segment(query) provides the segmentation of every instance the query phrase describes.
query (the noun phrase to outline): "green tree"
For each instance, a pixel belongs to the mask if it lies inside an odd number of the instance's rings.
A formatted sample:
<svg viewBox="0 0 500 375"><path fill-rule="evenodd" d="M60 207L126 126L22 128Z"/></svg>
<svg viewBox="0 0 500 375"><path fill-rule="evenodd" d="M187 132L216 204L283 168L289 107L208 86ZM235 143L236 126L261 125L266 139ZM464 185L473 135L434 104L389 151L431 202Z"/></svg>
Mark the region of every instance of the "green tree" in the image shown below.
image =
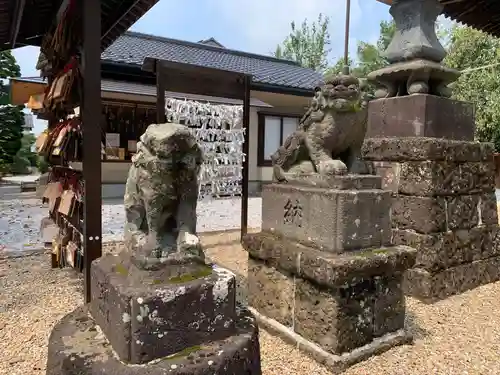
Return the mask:
<svg viewBox="0 0 500 375"><path fill-rule="evenodd" d="M310 68L322 72L328 67L328 57L330 41L330 36L328 32L329 18L319 13L317 21L309 24L306 18L299 29L294 22L291 22L291 32L280 45L278 45L274 53L274 57L295 61L304 67Z"/></svg>
<svg viewBox="0 0 500 375"><path fill-rule="evenodd" d="M22 128L24 124L24 115L22 111L22 106L14 106L9 104L10 102L9 88L5 81L10 78L20 76L20 68L10 51L0 52L0 169L5 170L13 161L16 154L21 146L21 140L23 135Z"/></svg>
<svg viewBox="0 0 500 375"><path fill-rule="evenodd" d="M453 97L458 100L472 102L475 106L476 128L476 138L482 142L494 142L496 151L500 153L500 66L497 65L500 60L500 39L492 37L485 33L466 27L455 26L451 29L449 43L448 54L444 62L449 67L462 71L461 77L453 84Z"/></svg>
<svg viewBox="0 0 500 375"><path fill-rule="evenodd" d="M345 63L344 58L338 58L335 63L327 69L325 74L328 75L335 75L341 73L342 73ZM354 61L350 58L348 58L348 63L349 67L353 67Z"/></svg>
<svg viewBox="0 0 500 375"><path fill-rule="evenodd" d="M382 21L380 24L380 34L376 44L359 41L357 47L357 62L353 69L353 74L359 77L366 77L371 72L387 66L389 64L383 54L389 45L395 33L395 25L394 21Z"/></svg>
<svg viewBox="0 0 500 375"><path fill-rule="evenodd" d="M47 161L44 156L37 156L37 162L36 166L38 170L39 173L43 174L49 171L50 164Z"/></svg>
<svg viewBox="0 0 500 375"><path fill-rule="evenodd" d="M355 76L362 79L363 89L368 95L373 95L374 88L367 84L365 77L371 72L388 65L388 61L384 58L384 53L392 39L395 32L395 23L392 21L382 21L380 24L380 36L375 44L359 41L357 47L357 58L355 62L351 57L348 62L351 69L351 73ZM327 69L327 74L337 74L342 71L344 64L344 58L338 59L334 65Z"/></svg>
<svg viewBox="0 0 500 375"><path fill-rule="evenodd" d="M0 53L0 78L4 78L19 77L21 72L20 73L20 68L16 61L15 57L12 55L11 51L5 51Z"/></svg>
<svg viewBox="0 0 500 375"><path fill-rule="evenodd" d="M37 160L37 154L31 150L37 138L31 133L25 133L21 140L21 146L16 154L13 159L10 170L12 174L26 174L30 173L30 166L36 166Z"/></svg>

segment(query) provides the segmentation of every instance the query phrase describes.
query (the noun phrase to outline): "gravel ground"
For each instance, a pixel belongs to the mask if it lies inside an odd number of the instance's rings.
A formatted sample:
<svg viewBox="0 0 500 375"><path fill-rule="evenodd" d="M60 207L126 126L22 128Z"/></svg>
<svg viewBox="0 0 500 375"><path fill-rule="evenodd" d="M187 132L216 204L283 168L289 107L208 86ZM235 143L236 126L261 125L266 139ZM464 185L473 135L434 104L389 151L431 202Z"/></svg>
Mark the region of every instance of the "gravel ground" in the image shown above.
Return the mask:
<svg viewBox="0 0 500 375"><path fill-rule="evenodd" d="M48 210L46 206L42 206L41 200L35 197L34 193L20 193L17 186L2 185L0 189L0 239L0 251L19 251L35 249L39 249L44 246L40 241L39 230L41 219L47 216ZM198 204L198 230L202 232L235 229L240 227L241 199L233 198L202 201ZM124 217L123 201L117 200L103 201L102 212L103 241L110 241L121 240L123 235ZM249 198L248 227L260 227L261 217L261 198Z"/></svg>
<svg viewBox="0 0 500 375"><path fill-rule="evenodd" d="M20 254L18 250L27 250L41 246L38 242L38 228L41 218L46 215L46 208L40 206L40 201L28 193L20 194L10 186L0 186L0 261L0 375L40 375L45 373L47 342L51 329L58 320L83 302L81 276L70 270L50 270L48 254ZM417 375L500 374L499 356L500 346L500 283L487 285L432 305L424 305L413 299L407 298L407 328L416 339L414 344L394 348L383 354L372 358L350 368L344 375ZM330 375L329 371L280 339L261 330L260 335L263 375ZM238 244L238 233L202 235L209 257L238 274L241 291L239 297L244 299L247 269L246 254ZM199 204L200 231L221 230L239 227L239 199L204 202ZM106 202L103 206L103 232L105 241L121 239L124 207L119 202ZM249 226L260 227L260 199L254 198L250 200L249 215ZM7 257L7 251L17 251L18 257Z"/></svg>
<svg viewBox="0 0 500 375"><path fill-rule="evenodd" d="M500 374L498 355L500 351L500 316L497 312L500 307L500 282L481 287L469 292L432 305L424 305L413 299L407 299L408 311L407 327L414 335L416 340L414 344L394 348L383 354L358 364L346 371L344 375L417 375ZM49 255L44 254L0 260L0 351L2 358L0 362L0 375L40 375L45 373L45 368L48 336L53 325L64 315L82 303L82 285L80 276L70 270L49 270ZM260 337L263 375L330 375L329 371L277 337L272 336L262 329ZM227 244L213 247L207 250L209 256L240 274L246 274L246 254L239 245ZM229 243L238 237L225 239L224 234L203 243L215 245L219 241Z"/></svg>
<svg viewBox="0 0 500 375"><path fill-rule="evenodd" d="M39 234L39 226L42 219L47 216L47 207L42 205L40 199L36 198L34 193L19 193L19 185L9 185L31 180L38 176L16 176L3 179L11 184L0 185L0 240L0 251L23 251L43 248ZM201 232L220 231L240 228L241 199L235 198L228 199L216 199L201 201L198 205L198 230ZM105 200L102 207L103 242L122 240L123 235L124 217L123 200ZM249 228L260 228L261 220L261 198L249 198L248 222ZM497 190L497 198L500 198L500 190Z"/></svg>

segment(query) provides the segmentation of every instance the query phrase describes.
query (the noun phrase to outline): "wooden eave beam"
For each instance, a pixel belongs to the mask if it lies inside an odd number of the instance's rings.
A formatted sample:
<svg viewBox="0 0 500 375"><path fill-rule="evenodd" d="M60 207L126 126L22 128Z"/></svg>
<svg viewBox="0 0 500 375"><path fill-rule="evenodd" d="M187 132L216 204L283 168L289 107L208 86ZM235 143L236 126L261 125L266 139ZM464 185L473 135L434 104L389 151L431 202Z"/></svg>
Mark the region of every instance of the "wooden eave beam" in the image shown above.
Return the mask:
<svg viewBox="0 0 500 375"><path fill-rule="evenodd" d="M131 10L135 8L140 2L142 0L135 0L127 9L125 12L120 12L120 10L118 10L119 15L116 19L109 27L107 30L104 30L101 39L103 41L114 28L116 26L129 14Z"/></svg>
<svg viewBox="0 0 500 375"><path fill-rule="evenodd" d="M16 43L24 13L26 0L18 0L17 2L16 0L16 5L14 17L13 22L13 26L11 29L10 41L11 47L12 49L16 48Z"/></svg>

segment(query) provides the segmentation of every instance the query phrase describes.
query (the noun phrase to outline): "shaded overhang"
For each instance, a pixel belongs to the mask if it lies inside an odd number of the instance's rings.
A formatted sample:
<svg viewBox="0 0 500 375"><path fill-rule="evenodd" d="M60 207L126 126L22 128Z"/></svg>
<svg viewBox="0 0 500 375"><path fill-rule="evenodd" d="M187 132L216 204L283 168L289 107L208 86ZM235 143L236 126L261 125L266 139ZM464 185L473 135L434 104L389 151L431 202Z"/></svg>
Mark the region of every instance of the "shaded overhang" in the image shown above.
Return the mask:
<svg viewBox="0 0 500 375"><path fill-rule="evenodd" d="M500 0L440 0L440 2L444 7L443 14L453 20L474 28L488 33L496 37L500 37ZM393 0L378 0L376 1L392 6Z"/></svg>
<svg viewBox="0 0 500 375"><path fill-rule="evenodd" d="M0 0L0 51L26 46L40 46L46 33L55 27L57 21L71 2L82 4L84 0ZM102 26L101 49L105 49L127 30L153 6L159 1L157 0L101 0L101 22Z"/></svg>
<svg viewBox="0 0 500 375"><path fill-rule="evenodd" d="M36 110L36 103L43 103L43 96L48 84L41 77L23 77L21 78L14 78L10 80L11 100L12 104L21 105L28 103L28 107ZM101 90L104 97L106 93L113 94L124 94L138 97L139 101L154 102L156 97L156 86L132 82L103 79L101 81ZM165 96L171 98L183 99L199 101L205 101L213 103L235 105L242 105L242 100L236 99L194 94L186 94L178 92L166 91ZM256 98L250 98L250 106L262 108L272 108L272 106ZM141 96L143 100L140 100Z"/></svg>

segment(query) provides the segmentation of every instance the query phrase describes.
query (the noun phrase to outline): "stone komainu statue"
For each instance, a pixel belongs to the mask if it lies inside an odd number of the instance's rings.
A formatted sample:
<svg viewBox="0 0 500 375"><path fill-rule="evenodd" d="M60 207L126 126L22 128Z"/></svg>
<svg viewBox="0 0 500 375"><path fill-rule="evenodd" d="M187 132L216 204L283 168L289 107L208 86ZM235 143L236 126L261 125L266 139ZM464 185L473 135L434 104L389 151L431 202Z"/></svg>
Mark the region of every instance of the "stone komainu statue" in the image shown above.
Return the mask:
<svg viewBox="0 0 500 375"><path fill-rule="evenodd" d="M316 173L323 175L353 173L367 173L366 166L360 159L361 149L366 132L367 118L367 101L363 99L359 79L349 75L339 75L326 78L324 84L316 89L309 109L300 121L298 130L290 135L272 157L274 180L278 182L286 182L295 175Z"/></svg>
<svg viewBox="0 0 500 375"><path fill-rule="evenodd" d="M125 240L128 250L136 254L143 254L142 259L152 260L169 257L176 254L183 257L204 258L196 233L196 209L199 191L198 177L203 159L202 150L188 127L179 124L168 123L150 125L140 139L137 146L137 152L133 158L126 185L124 200L126 215Z"/></svg>

